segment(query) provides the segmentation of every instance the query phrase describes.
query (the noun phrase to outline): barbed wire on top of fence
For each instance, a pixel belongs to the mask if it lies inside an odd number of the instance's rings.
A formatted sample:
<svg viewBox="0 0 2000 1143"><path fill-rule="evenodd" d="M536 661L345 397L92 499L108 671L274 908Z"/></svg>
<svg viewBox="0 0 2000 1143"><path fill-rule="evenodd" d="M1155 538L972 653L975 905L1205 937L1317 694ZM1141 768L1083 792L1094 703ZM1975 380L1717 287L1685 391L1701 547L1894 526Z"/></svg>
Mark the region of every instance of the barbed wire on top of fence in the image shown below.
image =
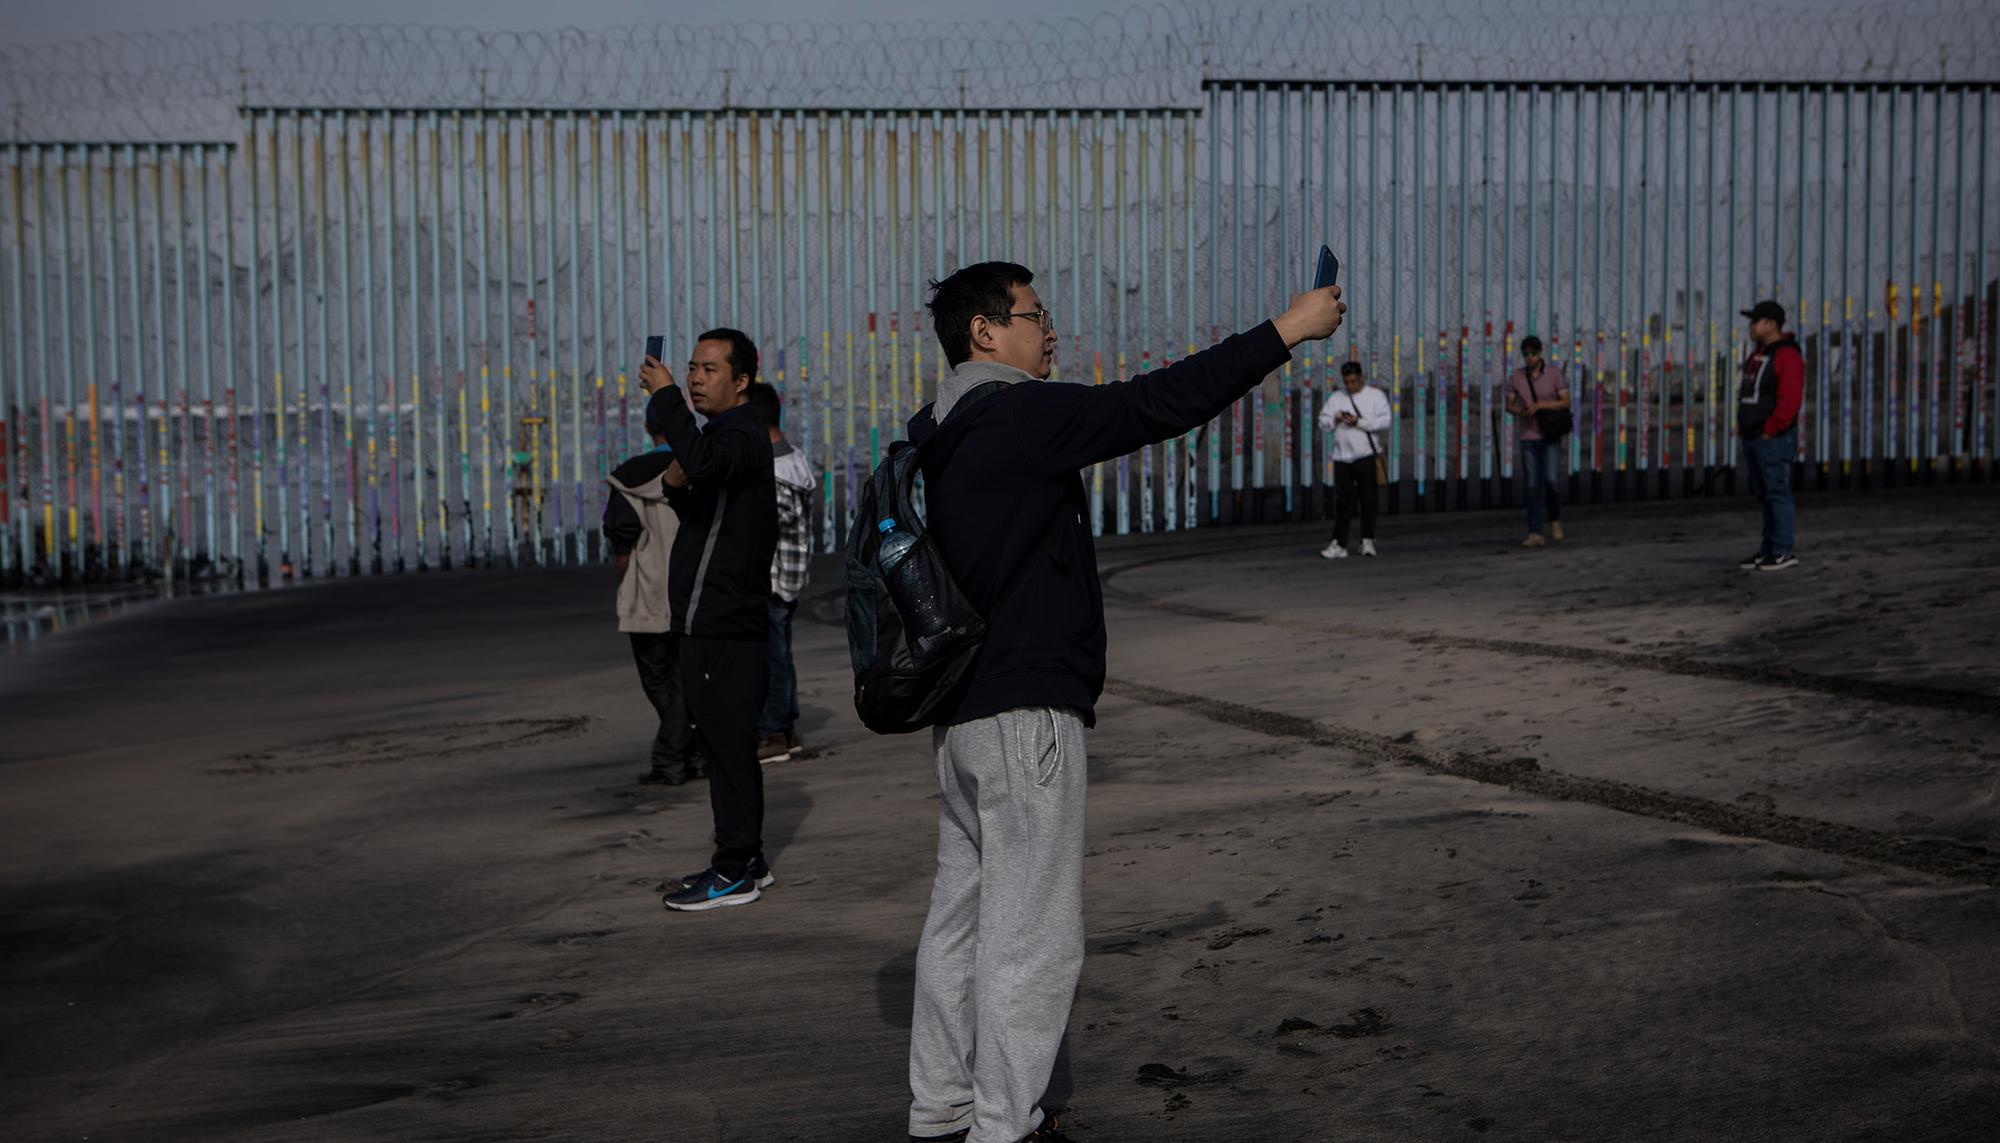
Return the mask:
<svg viewBox="0 0 2000 1143"><path fill-rule="evenodd" d="M1921 82L2000 79L2000 7L1978 0L1838 6L1779 1L1754 11L1569 0L1493 0L1473 8L1352 0L1338 4L1150 4L1089 18L1037 21L862 23L688 23L532 32L413 26L226 24L175 32L114 34L49 45L0 45L0 140L218 142L234 138L238 106L499 109L998 108L1199 107L1203 80L1647 82Z"/></svg>

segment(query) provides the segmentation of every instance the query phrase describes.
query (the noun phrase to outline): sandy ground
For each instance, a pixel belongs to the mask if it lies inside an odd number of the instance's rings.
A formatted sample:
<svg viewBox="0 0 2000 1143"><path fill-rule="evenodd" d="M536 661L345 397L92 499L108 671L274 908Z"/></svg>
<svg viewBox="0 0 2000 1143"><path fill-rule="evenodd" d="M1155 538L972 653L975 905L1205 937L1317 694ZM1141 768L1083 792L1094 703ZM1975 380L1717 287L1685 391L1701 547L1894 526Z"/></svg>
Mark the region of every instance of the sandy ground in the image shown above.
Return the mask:
<svg viewBox="0 0 2000 1143"><path fill-rule="evenodd" d="M2000 1131L2000 592L2000 491L1976 487L1805 501L1797 571L1750 577L1733 564L1755 541L1745 507L1687 502L1574 510L1561 548L1523 553L1512 514L1384 518L1381 559L1323 563L1318 529L1270 527L1107 542L1113 680L1090 744L1089 956L1074 1016L1082 1140L1993 1140ZM601 568L358 581L138 607L0 658L1 1136L11 1139L900 1140L909 991L936 835L924 740L873 738L852 719L844 643L824 598L798 631L809 758L768 768L770 849L782 884L753 907L688 917L663 913L653 886L706 859L706 790L636 787L649 727Z"/></svg>

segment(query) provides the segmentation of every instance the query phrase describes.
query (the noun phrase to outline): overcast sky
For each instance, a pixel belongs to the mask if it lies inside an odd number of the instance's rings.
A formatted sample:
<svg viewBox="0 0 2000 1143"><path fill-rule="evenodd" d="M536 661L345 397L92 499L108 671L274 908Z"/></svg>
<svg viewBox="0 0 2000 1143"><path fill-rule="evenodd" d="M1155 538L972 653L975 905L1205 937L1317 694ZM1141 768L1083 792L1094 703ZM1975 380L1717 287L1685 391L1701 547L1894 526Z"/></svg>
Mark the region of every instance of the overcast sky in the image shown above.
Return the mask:
<svg viewBox="0 0 2000 1143"><path fill-rule="evenodd" d="M0 40L19 43L60 41L119 31L156 31L243 20L294 23L424 24L522 30L550 28L806 19L872 21L913 19L940 20L1045 19L1126 10L1133 0L1007 0L1003 7L973 0L732 0L726 5L669 0L340 0L336 3L307 0L0 0Z"/></svg>

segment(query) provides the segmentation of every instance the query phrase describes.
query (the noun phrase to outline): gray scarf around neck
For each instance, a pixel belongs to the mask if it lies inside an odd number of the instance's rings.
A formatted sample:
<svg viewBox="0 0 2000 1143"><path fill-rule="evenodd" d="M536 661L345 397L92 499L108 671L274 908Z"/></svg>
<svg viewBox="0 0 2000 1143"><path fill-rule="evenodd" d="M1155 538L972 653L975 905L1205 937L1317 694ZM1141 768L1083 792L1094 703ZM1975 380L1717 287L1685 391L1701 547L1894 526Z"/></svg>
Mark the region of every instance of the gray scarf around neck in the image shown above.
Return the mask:
<svg viewBox="0 0 2000 1143"><path fill-rule="evenodd" d="M985 383L995 381L1010 384L1034 381L1033 375L1015 367L994 361L969 360L955 367L940 385L933 412L936 421L942 423L957 403L967 392Z"/></svg>

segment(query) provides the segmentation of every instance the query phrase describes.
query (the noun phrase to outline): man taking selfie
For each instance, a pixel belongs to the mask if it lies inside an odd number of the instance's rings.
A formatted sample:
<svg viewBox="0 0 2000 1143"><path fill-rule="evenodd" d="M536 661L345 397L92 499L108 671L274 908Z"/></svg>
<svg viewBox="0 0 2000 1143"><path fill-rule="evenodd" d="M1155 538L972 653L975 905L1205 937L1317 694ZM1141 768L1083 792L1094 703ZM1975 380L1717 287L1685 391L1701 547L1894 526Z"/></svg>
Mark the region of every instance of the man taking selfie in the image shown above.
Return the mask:
<svg viewBox="0 0 2000 1143"><path fill-rule="evenodd" d="M1092 386L1046 382L1057 342L1053 318L1034 288L1032 271L1011 262L968 265L935 285L928 308L952 373L910 425L911 440L923 443L928 528L955 581L989 626L963 697L933 728L933 761L941 795L937 868L917 960L910 1061L912 1138L993 1143L1064 1141L1053 1113L1065 1103L1067 1080L1056 1068L1083 959L1082 894L1086 781L1084 740L1105 680L1106 629L1081 469L1184 434L1207 422L1289 360L1291 347L1336 331L1346 307L1336 286L1300 294L1279 317L1134 381Z"/></svg>

